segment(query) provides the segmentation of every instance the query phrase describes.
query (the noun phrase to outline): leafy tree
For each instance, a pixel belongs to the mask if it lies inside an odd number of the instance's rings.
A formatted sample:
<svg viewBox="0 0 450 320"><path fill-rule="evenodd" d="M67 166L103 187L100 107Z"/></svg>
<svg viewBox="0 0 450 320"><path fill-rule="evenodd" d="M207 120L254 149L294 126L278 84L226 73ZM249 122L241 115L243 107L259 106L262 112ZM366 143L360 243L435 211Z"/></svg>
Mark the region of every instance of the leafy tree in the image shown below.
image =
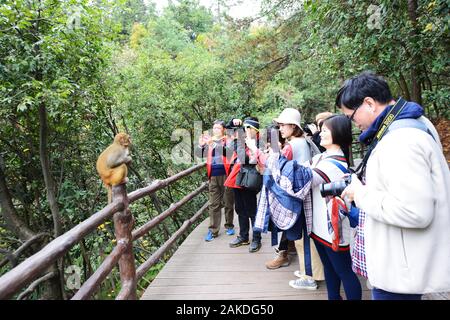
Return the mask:
<svg viewBox="0 0 450 320"><path fill-rule="evenodd" d="M6 232L26 242L35 239L29 246L32 252L37 250L50 239L58 236L66 230L91 214L91 210L96 207L97 180L91 168L95 160L95 155L101 148L98 138L109 133L94 125L103 123L106 102L104 96L101 73L108 58L107 40L112 38L110 31L115 29L113 24L106 22L104 12L98 7L88 5L88 1L8 1L0 5L0 99L2 106L0 113L2 149L0 154L1 164L0 173L2 218ZM56 277L51 280L48 292L43 296L56 298L65 297L63 265L62 260L55 270ZM16 245L7 241L2 243L7 251ZM41 232L47 236L34 239ZM10 261L14 265L20 257L16 257L16 262Z"/></svg>

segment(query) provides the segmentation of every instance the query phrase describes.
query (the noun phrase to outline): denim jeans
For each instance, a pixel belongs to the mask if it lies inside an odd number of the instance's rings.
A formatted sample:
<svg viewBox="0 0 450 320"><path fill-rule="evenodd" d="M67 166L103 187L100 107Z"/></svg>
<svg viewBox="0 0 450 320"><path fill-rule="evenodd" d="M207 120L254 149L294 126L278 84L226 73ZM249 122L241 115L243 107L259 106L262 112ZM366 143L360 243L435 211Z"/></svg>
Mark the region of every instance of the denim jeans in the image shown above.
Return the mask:
<svg viewBox="0 0 450 320"><path fill-rule="evenodd" d="M421 300L422 295L420 294L404 294L394 293L382 290L383 289L373 288L372 291L372 299L375 300Z"/></svg>
<svg viewBox="0 0 450 320"><path fill-rule="evenodd" d="M352 270L350 251L336 252L314 239L317 251L323 264L327 289L328 297L329 300L342 300L340 293L340 287L342 282L347 300L361 300L362 296L362 290L360 282L356 275Z"/></svg>

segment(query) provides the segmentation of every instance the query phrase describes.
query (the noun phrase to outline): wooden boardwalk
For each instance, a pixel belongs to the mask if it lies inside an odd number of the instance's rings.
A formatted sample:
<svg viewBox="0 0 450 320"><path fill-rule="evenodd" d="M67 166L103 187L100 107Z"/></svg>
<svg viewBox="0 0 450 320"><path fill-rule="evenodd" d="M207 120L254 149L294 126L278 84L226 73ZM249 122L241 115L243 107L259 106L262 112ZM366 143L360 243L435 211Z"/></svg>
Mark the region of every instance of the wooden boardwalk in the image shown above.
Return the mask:
<svg viewBox="0 0 450 320"><path fill-rule="evenodd" d="M319 282L319 287L316 291L294 289L288 285L289 280L295 279L294 273L299 267L297 256L293 256L290 266L274 270L267 270L264 263L274 257L274 251L270 244L270 233L263 235L263 245L260 251L256 253L249 253L247 245L236 248L230 248L228 244L236 236L227 236L222 228L218 237L211 242L205 242L204 237L207 232L209 219L205 219L186 239L144 293L141 299L146 300L236 300L240 299L257 300L271 299L276 300L327 300L325 281ZM366 286L365 281L361 281L363 289L363 299L370 299L370 292ZM345 297L343 291L341 296Z"/></svg>

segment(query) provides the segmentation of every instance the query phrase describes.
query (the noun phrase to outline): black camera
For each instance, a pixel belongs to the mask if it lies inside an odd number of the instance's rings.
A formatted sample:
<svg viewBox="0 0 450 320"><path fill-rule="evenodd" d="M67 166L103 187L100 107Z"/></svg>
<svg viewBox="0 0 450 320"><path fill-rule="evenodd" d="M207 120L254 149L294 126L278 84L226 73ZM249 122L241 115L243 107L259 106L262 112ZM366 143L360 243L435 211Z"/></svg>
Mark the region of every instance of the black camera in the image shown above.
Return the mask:
<svg viewBox="0 0 450 320"><path fill-rule="evenodd" d="M345 188L351 183L351 175L347 176L342 180L337 181L328 183L325 183L320 186L320 192L322 197L331 196L340 196Z"/></svg>

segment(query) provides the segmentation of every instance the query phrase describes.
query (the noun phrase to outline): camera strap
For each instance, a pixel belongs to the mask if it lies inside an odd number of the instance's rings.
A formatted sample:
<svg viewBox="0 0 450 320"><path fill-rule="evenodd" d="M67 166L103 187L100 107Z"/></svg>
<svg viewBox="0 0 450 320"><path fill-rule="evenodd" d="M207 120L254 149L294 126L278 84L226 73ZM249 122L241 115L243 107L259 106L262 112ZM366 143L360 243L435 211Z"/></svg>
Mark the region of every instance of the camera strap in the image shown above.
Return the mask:
<svg viewBox="0 0 450 320"><path fill-rule="evenodd" d="M357 175L360 180L365 173L366 165L371 153L374 149L378 143L384 136L387 132L387 130L392 123L402 111L406 105L407 101L400 97L392 108L385 117L368 148L368 149L362 161L358 167L354 171Z"/></svg>

